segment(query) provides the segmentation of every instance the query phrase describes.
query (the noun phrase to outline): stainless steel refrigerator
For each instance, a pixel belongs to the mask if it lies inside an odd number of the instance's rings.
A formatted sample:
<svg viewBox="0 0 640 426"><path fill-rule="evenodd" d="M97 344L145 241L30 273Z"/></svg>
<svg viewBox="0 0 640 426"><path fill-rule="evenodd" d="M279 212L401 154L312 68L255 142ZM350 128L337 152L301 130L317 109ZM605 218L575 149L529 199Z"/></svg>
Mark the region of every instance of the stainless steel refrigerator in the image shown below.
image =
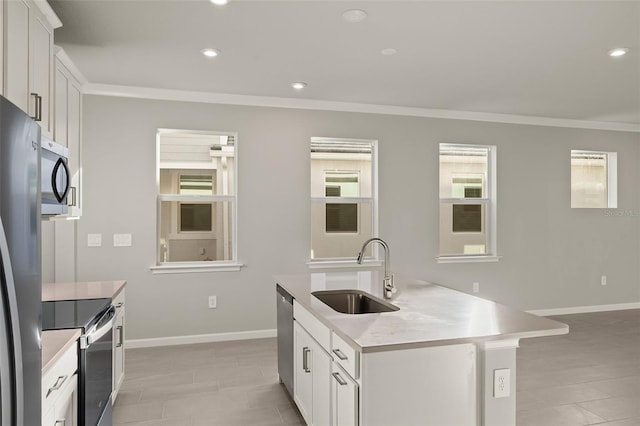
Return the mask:
<svg viewBox="0 0 640 426"><path fill-rule="evenodd" d="M0 95L0 404L0 426L32 426L41 424L41 259L40 236L40 127L26 114Z"/></svg>

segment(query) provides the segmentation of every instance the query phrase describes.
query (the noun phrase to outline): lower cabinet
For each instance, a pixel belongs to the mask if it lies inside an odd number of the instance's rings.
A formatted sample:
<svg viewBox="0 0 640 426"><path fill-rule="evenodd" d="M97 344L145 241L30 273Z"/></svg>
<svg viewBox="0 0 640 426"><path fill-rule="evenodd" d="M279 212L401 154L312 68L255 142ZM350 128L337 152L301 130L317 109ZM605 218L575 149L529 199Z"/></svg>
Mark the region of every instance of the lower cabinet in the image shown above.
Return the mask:
<svg viewBox="0 0 640 426"><path fill-rule="evenodd" d="M327 426L331 425L331 366L332 360L328 353L320 346L298 322L294 320L294 399L307 425Z"/></svg>
<svg viewBox="0 0 640 426"><path fill-rule="evenodd" d="M125 365L125 353L124 349L125 327L125 290L123 289L113 300L112 302L117 311L117 318L113 327L113 345L112 386L112 401L115 402L118 393L124 379Z"/></svg>
<svg viewBox="0 0 640 426"><path fill-rule="evenodd" d="M333 362L331 370L332 381L331 385L332 403L332 425L337 426L354 426L358 425L358 385L343 369L339 367L337 363Z"/></svg>
<svg viewBox="0 0 640 426"><path fill-rule="evenodd" d="M77 419L78 411L78 397L77 374L74 374L68 381L66 385L59 390L59 396L52 407L49 407L48 411L43 414L43 421L42 426L75 426L79 424Z"/></svg>
<svg viewBox="0 0 640 426"><path fill-rule="evenodd" d="M78 425L78 377L76 372L78 367L77 348L76 344L67 349L57 362L43 375L42 386L42 426L73 426Z"/></svg>

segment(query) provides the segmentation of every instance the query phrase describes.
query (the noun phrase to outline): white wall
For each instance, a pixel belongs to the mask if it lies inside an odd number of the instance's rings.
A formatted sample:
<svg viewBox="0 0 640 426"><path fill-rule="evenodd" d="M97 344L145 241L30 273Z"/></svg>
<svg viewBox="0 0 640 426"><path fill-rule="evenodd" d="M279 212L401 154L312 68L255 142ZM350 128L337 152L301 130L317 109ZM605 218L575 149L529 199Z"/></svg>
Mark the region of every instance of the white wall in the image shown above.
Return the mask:
<svg viewBox="0 0 640 426"><path fill-rule="evenodd" d="M379 140L379 163L380 236L391 244L392 270L469 292L473 281L480 282L482 296L523 309L535 309L640 302L640 160L639 134L629 133L353 113L187 103L97 96L84 96L84 217L78 222L78 280L128 279L127 298L128 338L133 339L275 328L275 295L272 274L306 272L310 246L309 141L314 136ZM156 207L155 184L155 139L157 127L238 132L239 260L247 266L238 272L153 275L148 268L155 262ZM438 151L440 142L496 145L498 162L498 250L501 262L480 264L437 264L438 248ZM631 212L618 216L599 209L570 209L570 149L618 151L619 209L612 212ZM112 233L133 233L132 248L111 248ZM102 233L106 244L99 248L86 248L87 233ZM218 295L218 309L207 309L207 295ZM609 286L599 285L602 274L607 274Z"/></svg>

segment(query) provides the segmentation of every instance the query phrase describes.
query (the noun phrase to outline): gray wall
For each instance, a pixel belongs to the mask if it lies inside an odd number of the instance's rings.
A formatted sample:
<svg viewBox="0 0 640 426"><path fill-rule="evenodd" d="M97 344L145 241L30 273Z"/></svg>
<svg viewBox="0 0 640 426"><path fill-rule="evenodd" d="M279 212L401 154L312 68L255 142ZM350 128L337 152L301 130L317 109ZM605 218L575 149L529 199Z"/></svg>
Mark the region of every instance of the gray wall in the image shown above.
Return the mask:
<svg viewBox="0 0 640 426"><path fill-rule="evenodd" d="M523 309L539 309L636 302L640 302L640 144L638 134L631 133L338 112L201 104L85 95L83 158L84 186L83 217L77 222L78 254L78 280L127 279L127 337L131 339L269 329L275 328L275 298L272 274L306 272L310 246L309 141L314 136L379 140L380 235L391 244L392 270L469 292L474 281L480 282L481 296ZM239 260L247 266L238 272L153 275L148 268L155 263L156 203L155 184L156 128L172 128L238 132L239 186ZM498 148L498 251L503 257L498 263L437 264L438 246L438 146L440 142L491 144ZM615 210L570 210L570 149L617 150L619 165L619 208ZM133 233L133 247L112 248L112 233ZM103 248L87 248L87 233L103 233ZM218 295L218 309L207 309L207 295ZM600 275L608 275L608 286L600 286Z"/></svg>

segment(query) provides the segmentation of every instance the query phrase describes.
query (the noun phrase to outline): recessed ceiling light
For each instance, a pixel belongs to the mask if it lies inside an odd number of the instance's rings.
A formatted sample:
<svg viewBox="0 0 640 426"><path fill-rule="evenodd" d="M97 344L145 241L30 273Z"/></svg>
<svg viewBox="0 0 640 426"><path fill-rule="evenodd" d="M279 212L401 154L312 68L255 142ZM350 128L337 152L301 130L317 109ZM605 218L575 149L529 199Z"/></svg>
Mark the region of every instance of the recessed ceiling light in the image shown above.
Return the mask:
<svg viewBox="0 0 640 426"><path fill-rule="evenodd" d="M619 57L623 56L628 53L629 49L624 47L620 48L617 48L613 49L608 52L609 56L614 57Z"/></svg>
<svg viewBox="0 0 640 426"><path fill-rule="evenodd" d="M303 82L295 82L291 83L292 88L297 89L295 90L300 90L304 89L307 85L307 83Z"/></svg>
<svg viewBox="0 0 640 426"><path fill-rule="evenodd" d="M356 9L346 10L342 15L343 19L348 22L351 23L355 23L363 21L367 16L367 14L364 10Z"/></svg>
<svg viewBox="0 0 640 426"><path fill-rule="evenodd" d="M220 55L220 50L211 48L204 48L206 49L202 49L201 52L204 56L211 58L212 58L216 57Z"/></svg>
<svg viewBox="0 0 640 426"><path fill-rule="evenodd" d="M393 48L386 48L382 50L381 49L381 54L387 56L395 55L397 52L397 50Z"/></svg>
<svg viewBox="0 0 640 426"><path fill-rule="evenodd" d="M210 0L214 5L223 6L221 5L226 5L228 2L228 0Z"/></svg>

